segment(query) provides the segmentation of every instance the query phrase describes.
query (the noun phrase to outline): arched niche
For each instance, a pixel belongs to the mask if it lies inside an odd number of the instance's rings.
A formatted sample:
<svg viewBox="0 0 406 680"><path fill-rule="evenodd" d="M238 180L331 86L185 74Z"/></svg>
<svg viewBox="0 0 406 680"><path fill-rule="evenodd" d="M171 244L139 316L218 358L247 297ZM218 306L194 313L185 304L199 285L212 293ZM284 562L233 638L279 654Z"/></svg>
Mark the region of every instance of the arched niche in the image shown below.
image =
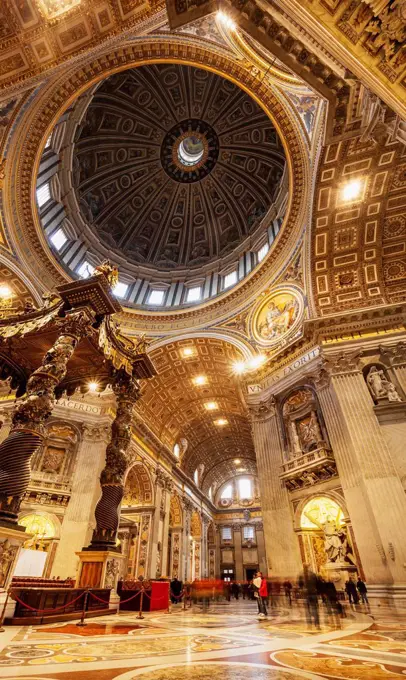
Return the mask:
<svg viewBox="0 0 406 680"><path fill-rule="evenodd" d="M339 581L339 573L356 568L356 553L354 540L346 507L343 498L336 492L314 494L302 500L295 509L295 528L299 535L299 539L303 561L309 565L313 571L328 579L334 577Z"/></svg>
<svg viewBox="0 0 406 680"><path fill-rule="evenodd" d="M294 388L287 393L280 404L280 412L283 428L284 443L287 451L287 458L296 457L311 451L329 447L328 435L317 396L312 386L305 384Z"/></svg>
<svg viewBox="0 0 406 680"><path fill-rule="evenodd" d="M45 437L42 446L33 458L32 466L33 477L51 477L56 480L64 479L69 480L72 475L75 463L77 451L80 440L80 434L79 430L75 424L56 419L49 422L45 428Z"/></svg>
<svg viewBox="0 0 406 680"><path fill-rule="evenodd" d="M16 565L15 576L20 577L37 577L48 578L50 573L61 531L61 524L59 518L54 514L39 510L34 512L30 511L22 512L19 517L18 525L25 528L27 537Z"/></svg>
<svg viewBox="0 0 406 680"><path fill-rule="evenodd" d="M137 461L128 471L126 479L122 507L132 507L152 505L153 501L153 489L149 472L146 466L141 461Z"/></svg>

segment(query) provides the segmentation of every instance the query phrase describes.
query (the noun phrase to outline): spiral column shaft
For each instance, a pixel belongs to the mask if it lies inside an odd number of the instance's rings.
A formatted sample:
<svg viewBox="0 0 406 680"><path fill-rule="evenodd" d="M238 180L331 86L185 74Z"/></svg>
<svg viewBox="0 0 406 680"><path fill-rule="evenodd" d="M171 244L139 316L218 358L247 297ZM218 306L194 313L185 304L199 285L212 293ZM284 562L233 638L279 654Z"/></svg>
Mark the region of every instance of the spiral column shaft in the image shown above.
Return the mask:
<svg viewBox="0 0 406 680"><path fill-rule="evenodd" d="M88 316L83 312L78 312L67 317L62 323L61 334L45 355L41 364L28 379L26 396L15 404L10 433L0 445L0 525L16 527L22 498L30 482L30 460L41 445L44 437L44 424L51 414L55 400L55 388L65 377L68 363L79 341L88 328L90 321Z"/></svg>
<svg viewBox="0 0 406 680"><path fill-rule="evenodd" d="M112 387L117 399L117 410L115 418L112 424L111 440L106 449L106 463L100 478L102 494L96 506L95 513L96 525L90 546L84 550L110 550L115 549L120 515L120 507L124 492L124 485L126 473L129 465L129 448L131 441L131 424L134 406L140 395L140 390L137 380L120 370L114 380Z"/></svg>

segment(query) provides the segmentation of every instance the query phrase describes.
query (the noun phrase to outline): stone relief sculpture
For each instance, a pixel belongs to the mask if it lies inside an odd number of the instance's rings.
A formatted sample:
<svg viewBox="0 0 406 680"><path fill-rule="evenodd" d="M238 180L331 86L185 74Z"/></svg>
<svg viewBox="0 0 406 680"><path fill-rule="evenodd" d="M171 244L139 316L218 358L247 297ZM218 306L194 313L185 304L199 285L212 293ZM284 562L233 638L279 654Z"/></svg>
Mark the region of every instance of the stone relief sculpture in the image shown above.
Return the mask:
<svg viewBox="0 0 406 680"><path fill-rule="evenodd" d="M369 370L366 379L368 387L373 398L378 401L384 399L390 402L401 402L402 400L398 393L394 384L387 379L383 370L374 365Z"/></svg>
<svg viewBox="0 0 406 680"><path fill-rule="evenodd" d="M18 545L10 545L9 539L5 539L0 545L0 587L4 587L6 583L9 570L15 558L18 549Z"/></svg>
<svg viewBox="0 0 406 680"><path fill-rule="evenodd" d="M298 456L303 454L326 446L325 438L323 435L318 413L318 407L315 395L309 388L298 388L285 402L283 408L283 415L290 452L294 456Z"/></svg>

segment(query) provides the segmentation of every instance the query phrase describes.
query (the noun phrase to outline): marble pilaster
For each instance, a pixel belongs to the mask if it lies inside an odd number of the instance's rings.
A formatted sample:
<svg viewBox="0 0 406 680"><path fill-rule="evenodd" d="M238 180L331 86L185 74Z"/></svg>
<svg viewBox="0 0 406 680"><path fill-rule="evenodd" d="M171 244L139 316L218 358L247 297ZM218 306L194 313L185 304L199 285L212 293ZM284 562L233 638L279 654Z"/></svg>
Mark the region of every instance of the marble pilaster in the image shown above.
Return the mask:
<svg viewBox="0 0 406 680"><path fill-rule="evenodd" d="M295 578L302 569L298 540L293 527L293 519L287 491L279 478L280 468L283 461L283 448L275 406L272 397L266 401L250 406L250 411L253 437L257 460L258 476L261 493L261 502L264 530L265 543L268 565L268 576L283 578Z"/></svg>
<svg viewBox="0 0 406 680"><path fill-rule="evenodd" d="M61 532L61 536L52 568L51 575L63 578L69 576L74 577L77 566L77 553L89 542L94 522L94 511L101 492L99 478L105 462L105 448L110 435L110 422L96 424L88 423L84 424L82 429L83 437L78 450L76 464L72 482L72 492L63 522Z"/></svg>
<svg viewBox="0 0 406 680"><path fill-rule="evenodd" d="M321 370L315 382L334 453L336 462L363 568L369 585L405 583L406 545L406 497L381 428L374 411L374 404L356 359L341 357L339 361L326 363L327 371Z"/></svg>
<svg viewBox="0 0 406 680"><path fill-rule="evenodd" d="M165 493L164 512L163 525L162 548L162 562L161 571L163 576L169 576L170 566L168 556L169 531L170 517L170 513L171 493L173 489L173 481L167 478L165 486Z"/></svg>
<svg viewBox="0 0 406 680"><path fill-rule="evenodd" d="M241 529L241 525L239 524L233 528L234 549L235 569L235 578L237 581L241 581L244 579L243 564L242 541Z"/></svg>
<svg viewBox="0 0 406 680"><path fill-rule="evenodd" d="M152 534L150 567L149 572L152 578L160 577L161 573L162 548L163 522L163 518L165 499L165 486L167 475L158 467L156 471L155 490L155 507L153 519Z"/></svg>

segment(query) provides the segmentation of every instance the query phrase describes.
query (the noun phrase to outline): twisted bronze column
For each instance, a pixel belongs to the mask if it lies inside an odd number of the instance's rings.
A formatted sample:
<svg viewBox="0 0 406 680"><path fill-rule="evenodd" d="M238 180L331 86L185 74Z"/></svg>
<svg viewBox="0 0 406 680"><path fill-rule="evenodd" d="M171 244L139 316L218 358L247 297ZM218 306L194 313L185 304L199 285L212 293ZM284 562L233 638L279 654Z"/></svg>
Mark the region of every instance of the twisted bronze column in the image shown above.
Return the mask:
<svg viewBox="0 0 406 680"><path fill-rule="evenodd" d="M140 395L140 388L137 380L120 370L115 377L112 387L117 399L117 409L115 418L112 424L111 440L106 449L106 463L100 478L102 493L95 510L96 525L90 546L84 550L111 550L116 548L116 544L120 507L124 492L124 484L126 471L129 465L128 451L131 441L131 425L133 413L133 408Z"/></svg>
<svg viewBox="0 0 406 680"><path fill-rule="evenodd" d="M30 481L30 460L42 443L44 436L44 424L51 414L55 399L55 388L65 377L68 363L79 341L88 330L91 320L89 316L82 311L70 315L61 322L61 334L44 357L41 366L35 370L28 380L26 396L15 404L10 434L0 445L0 525L16 528L21 501Z"/></svg>

